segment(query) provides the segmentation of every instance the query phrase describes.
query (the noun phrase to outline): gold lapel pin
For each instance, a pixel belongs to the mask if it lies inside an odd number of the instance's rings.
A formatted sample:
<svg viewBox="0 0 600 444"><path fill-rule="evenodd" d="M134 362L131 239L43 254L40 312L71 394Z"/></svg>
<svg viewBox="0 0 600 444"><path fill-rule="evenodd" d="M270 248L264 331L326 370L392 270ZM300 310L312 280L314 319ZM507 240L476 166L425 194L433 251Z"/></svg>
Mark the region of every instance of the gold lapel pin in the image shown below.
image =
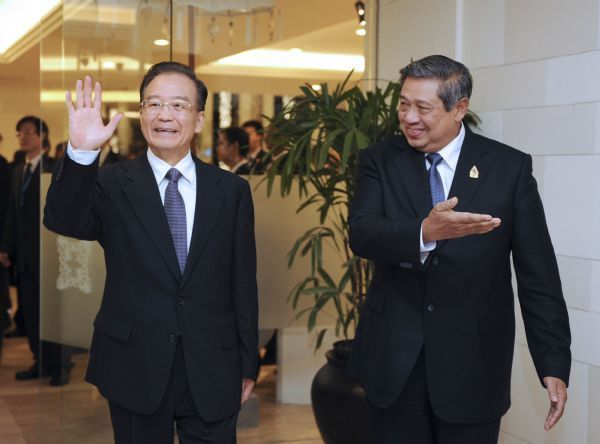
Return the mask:
<svg viewBox="0 0 600 444"><path fill-rule="evenodd" d="M469 177L474 179L478 179L479 177L479 172L476 166L473 166L470 171L469 173Z"/></svg>

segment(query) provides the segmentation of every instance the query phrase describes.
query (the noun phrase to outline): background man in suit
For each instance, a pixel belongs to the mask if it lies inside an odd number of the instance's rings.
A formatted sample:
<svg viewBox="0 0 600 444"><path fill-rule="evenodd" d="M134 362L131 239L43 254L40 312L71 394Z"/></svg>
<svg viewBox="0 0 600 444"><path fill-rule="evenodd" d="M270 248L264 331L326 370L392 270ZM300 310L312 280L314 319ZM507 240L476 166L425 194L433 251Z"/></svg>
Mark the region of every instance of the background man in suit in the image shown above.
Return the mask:
<svg viewBox="0 0 600 444"><path fill-rule="evenodd" d="M542 385L548 390L551 406L544 426L548 431L561 417L567 397L566 387L570 370L570 330L556 262L529 155L476 134L463 124L473 85L467 67L444 56L430 56L406 66L401 72L400 122L403 134L361 152L356 190L350 216L350 246L356 254L374 261L376 268L356 337L348 370L363 384L368 398L371 434L374 443L422 443L490 444L497 442L501 416L508 410L515 327L510 258L512 254L518 285L518 294L530 351Z"/></svg>
<svg viewBox="0 0 600 444"><path fill-rule="evenodd" d="M141 127L149 149L137 158L98 168L98 148L111 137L122 115L117 115L105 127L101 117L101 86L97 82L92 99L92 78L76 83L77 98L74 105L68 92L70 144L66 155L56 168L47 199L44 223L50 229L67 236L98 241L104 249L107 274L101 307L96 318L86 378L108 399L116 443L173 443L175 422L180 443L234 443L237 413L254 386L258 348L256 266L253 206L247 181L191 157L190 146L193 136L202 130L207 89L190 68L175 62L162 62L150 68L140 85Z"/></svg>
<svg viewBox="0 0 600 444"><path fill-rule="evenodd" d="M248 150L248 144L249 138L247 133L241 127L230 127L219 130L217 150L217 157L219 161L224 163L229 169L229 171L235 174L250 174L250 164L246 158Z"/></svg>
<svg viewBox="0 0 600 444"><path fill-rule="evenodd" d="M249 137L249 145L247 157L250 168L253 174L260 174L264 173L267 166L268 166L265 158L268 153L264 147L264 129L262 123L257 120L249 120L243 123L242 127L247 133Z"/></svg>
<svg viewBox="0 0 600 444"><path fill-rule="evenodd" d="M6 268L11 265L11 257L16 263L16 270L20 310L23 315L25 331L34 360L33 365L28 369L17 372L15 376L17 380L35 379L44 376L51 376L50 384L54 386L64 385L69 381L71 366L68 355L63 356L62 349L59 344L44 341L40 342L40 175L45 167L42 157L42 147L48 144L49 130L47 124L37 116L25 116L15 125L20 149L24 154L24 160L11 171L9 208L0 245L0 261Z"/></svg>

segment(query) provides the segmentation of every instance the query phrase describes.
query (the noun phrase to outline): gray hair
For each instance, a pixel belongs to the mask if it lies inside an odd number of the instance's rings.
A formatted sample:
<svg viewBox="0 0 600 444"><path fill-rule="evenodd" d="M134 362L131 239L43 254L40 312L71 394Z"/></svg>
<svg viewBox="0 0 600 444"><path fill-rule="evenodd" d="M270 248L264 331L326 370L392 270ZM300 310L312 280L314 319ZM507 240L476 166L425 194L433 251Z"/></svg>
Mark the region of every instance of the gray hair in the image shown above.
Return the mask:
<svg viewBox="0 0 600 444"><path fill-rule="evenodd" d="M472 77L467 67L461 63L442 55L431 55L411 63L400 70L401 77L400 82L401 86L408 77L417 78L436 79L440 81L440 85L438 91L438 97L442 100L445 110L449 111L455 106L457 102L464 98L470 98L473 84Z"/></svg>

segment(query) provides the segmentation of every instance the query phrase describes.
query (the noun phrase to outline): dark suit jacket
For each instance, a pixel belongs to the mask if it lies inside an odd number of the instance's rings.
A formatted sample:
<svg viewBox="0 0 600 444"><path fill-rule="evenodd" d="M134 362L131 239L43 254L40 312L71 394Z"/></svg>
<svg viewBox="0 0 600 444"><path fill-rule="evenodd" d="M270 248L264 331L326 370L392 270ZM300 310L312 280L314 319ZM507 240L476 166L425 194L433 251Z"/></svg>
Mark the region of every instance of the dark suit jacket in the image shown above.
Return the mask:
<svg viewBox="0 0 600 444"><path fill-rule="evenodd" d="M242 179L196 159L197 191L193 233L186 269L181 275L158 187L146 155L136 159L98 168L98 160L90 166L79 165L66 156L57 167L48 193L44 223L48 228L61 234L87 240L98 240L104 250L107 274L101 307L95 321L87 378L106 398L135 412L149 414L156 410L164 394L169 378L177 340L182 342L191 392L200 414L206 421L214 421L234 414L240 407L242 377L255 379L257 364L257 300L253 205L248 183Z"/></svg>
<svg viewBox="0 0 600 444"><path fill-rule="evenodd" d="M510 406L510 383L515 331L514 305L510 258L512 253L518 285L518 294L529 346L539 377L554 376L568 382L570 367L570 330L555 257L532 169L531 156L467 130L449 196L459 198L456 210L488 214L501 218L502 225L490 233L439 242L424 264L420 262L420 226L432 207L423 153L411 148L404 137L398 136L361 152L356 189L350 212L350 246L356 254L375 262L375 272L359 324L348 370L362 383L370 400L381 408L391 405L400 395L420 351L424 348L430 401L437 416L447 422L484 422L498 419ZM479 178L471 178L469 173L474 165L479 170Z"/></svg>
<svg viewBox="0 0 600 444"><path fill-rule="evenodd" d="M25 161L12 168L10 182L10 194L8 211L1 242L0 250L9 253L15 259L17 274L29 272L39 277L40 265L40 162L33 172L29 183L24 193L22 206L20 203L20 197Z"/></svg>

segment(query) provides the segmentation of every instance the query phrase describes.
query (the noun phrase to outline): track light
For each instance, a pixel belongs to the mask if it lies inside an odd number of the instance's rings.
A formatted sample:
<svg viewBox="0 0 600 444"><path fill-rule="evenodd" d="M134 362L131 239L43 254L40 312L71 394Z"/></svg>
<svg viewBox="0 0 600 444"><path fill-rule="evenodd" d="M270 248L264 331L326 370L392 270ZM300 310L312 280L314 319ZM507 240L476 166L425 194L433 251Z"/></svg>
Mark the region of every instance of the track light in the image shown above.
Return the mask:
<svg viewBox="0 0 600 444"><path fill-rule="evenodd" d="M356 1L355 6L356 11L357 11L359 23L362 27L366 25L366 14L364 2L359 0L360 1Z"/></svg>

